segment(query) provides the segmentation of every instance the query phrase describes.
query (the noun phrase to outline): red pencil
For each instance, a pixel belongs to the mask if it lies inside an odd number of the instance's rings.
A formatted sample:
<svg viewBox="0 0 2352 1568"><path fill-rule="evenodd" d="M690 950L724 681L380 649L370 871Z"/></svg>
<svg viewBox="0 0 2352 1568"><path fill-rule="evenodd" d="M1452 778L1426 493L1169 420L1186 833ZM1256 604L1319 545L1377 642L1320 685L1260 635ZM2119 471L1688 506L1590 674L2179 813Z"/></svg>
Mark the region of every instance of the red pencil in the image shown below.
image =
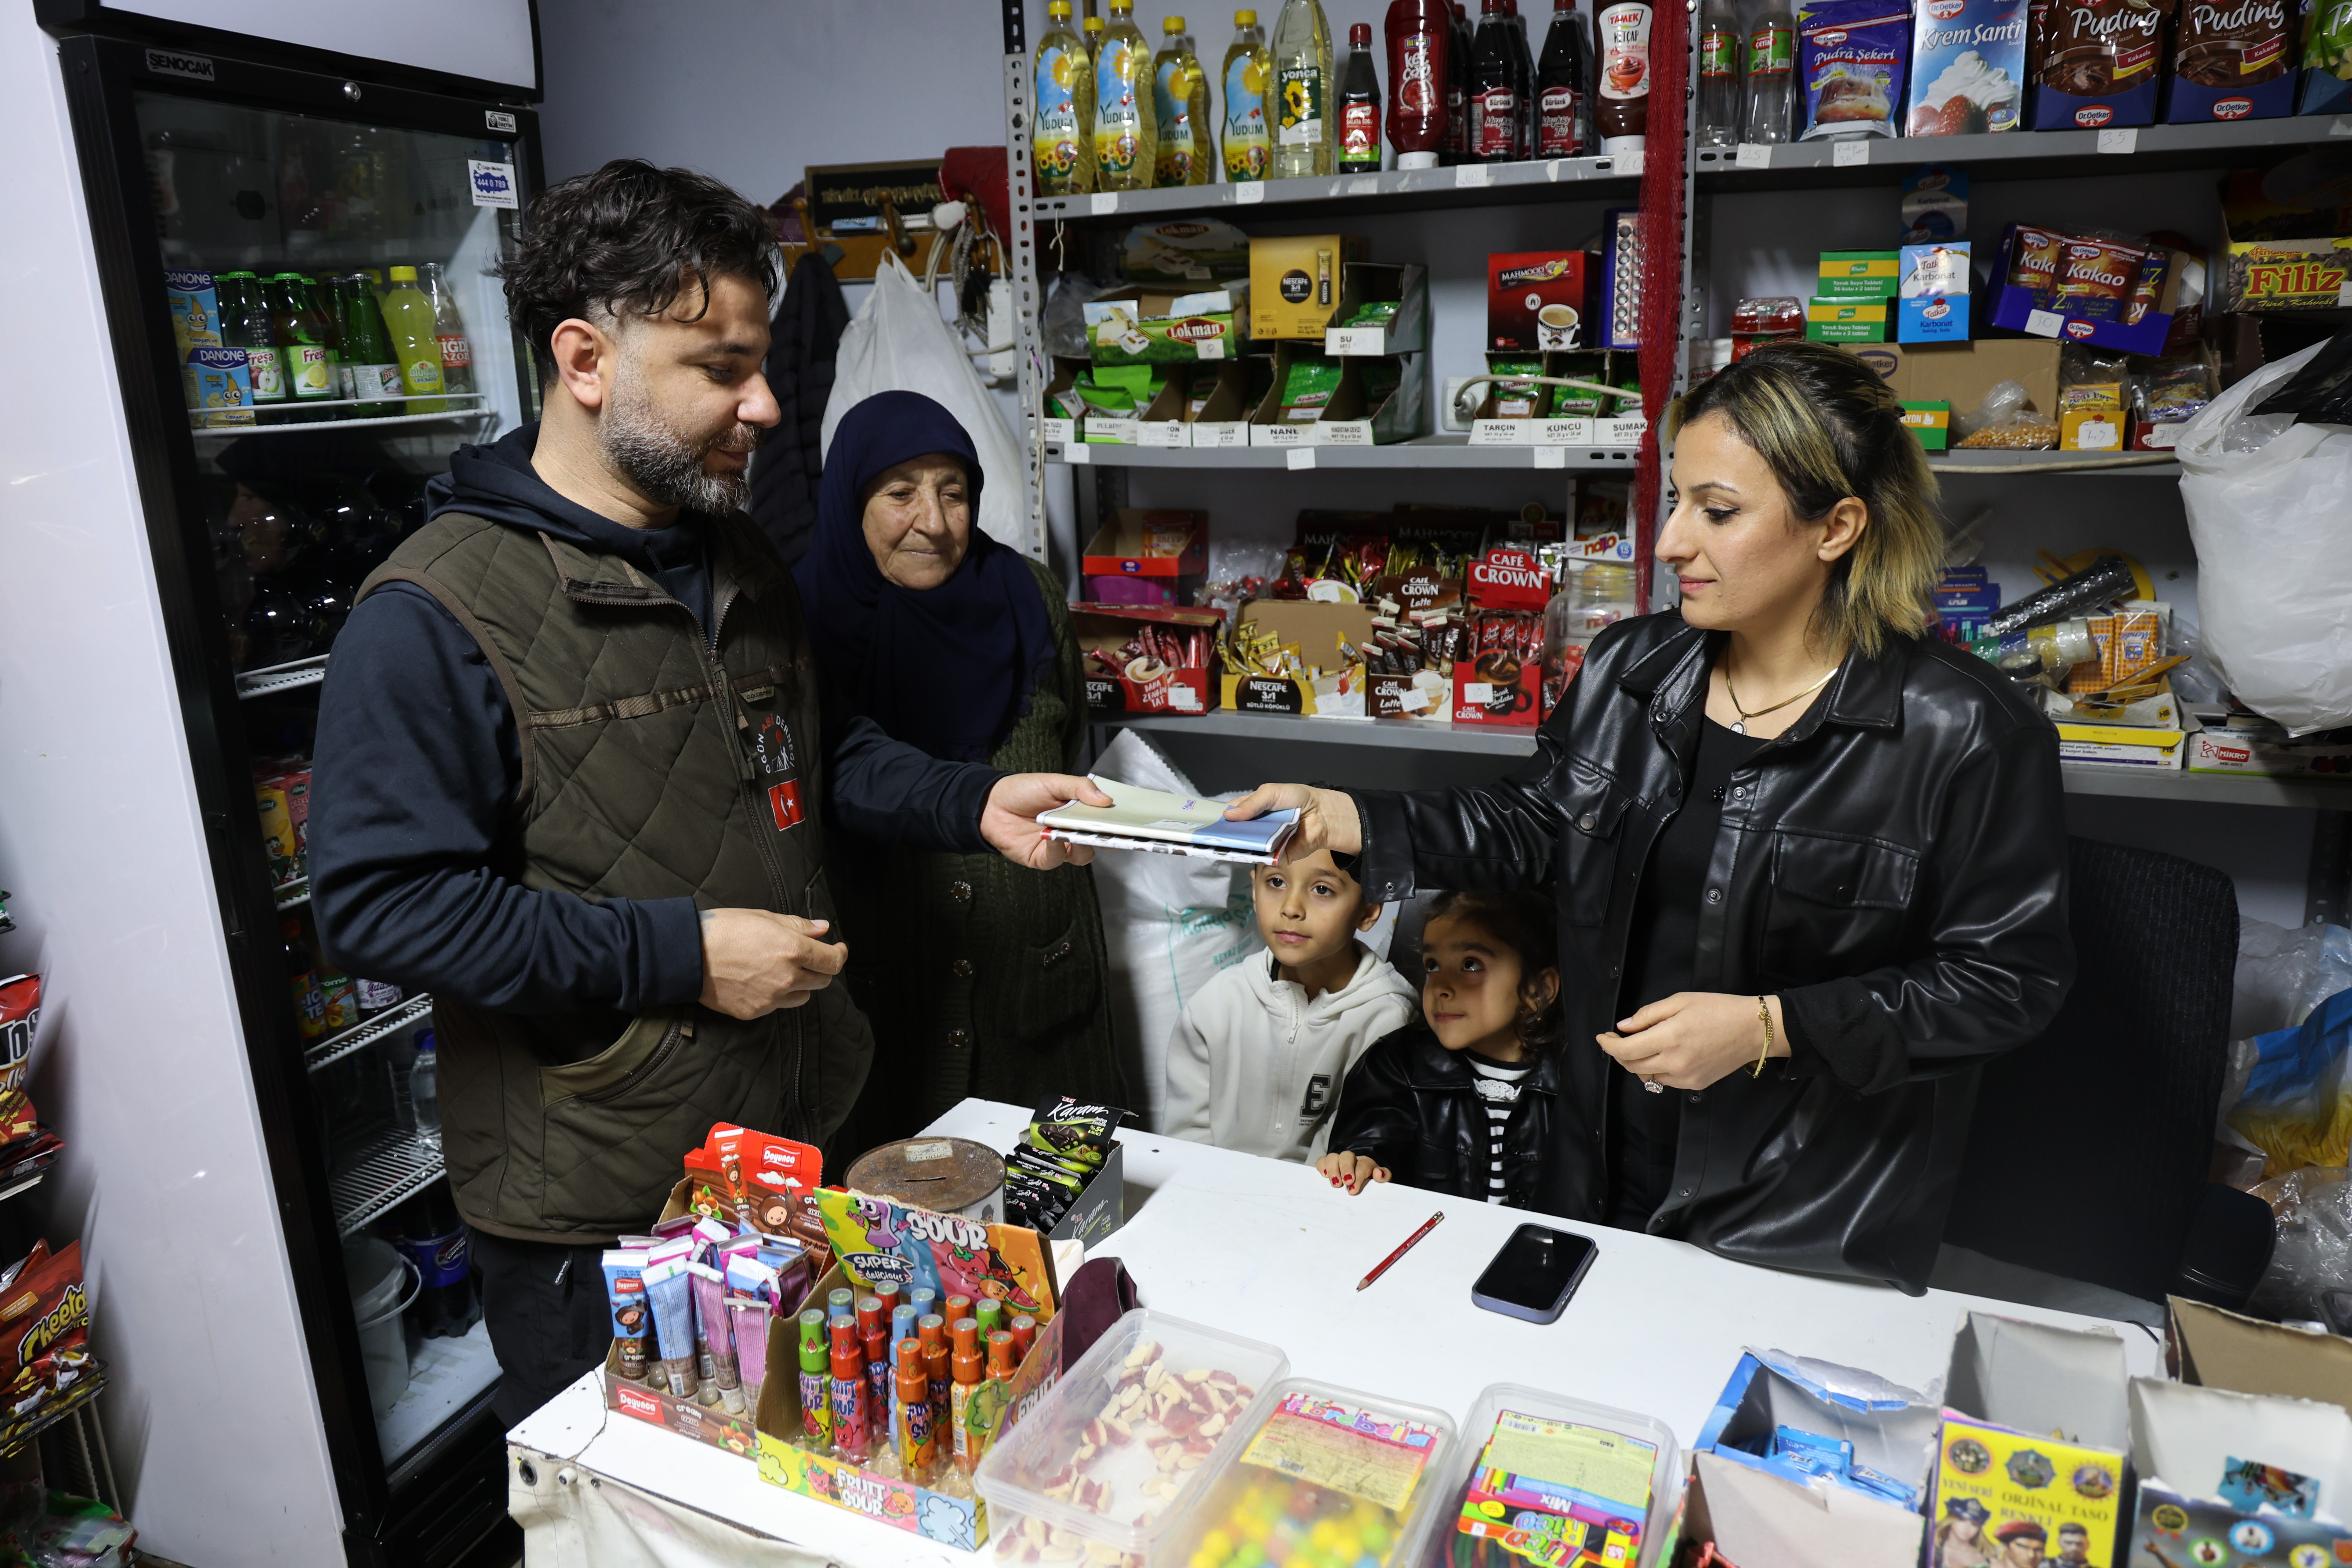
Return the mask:
<svg viewBox="0 0 2352 1568"><path fill-rule="evenodd" d="M1441 1211L1435 1214L1370 1272L1355 1288L1360 1291L1369 1287L1432 1231L1444 1218Z"/></svg>

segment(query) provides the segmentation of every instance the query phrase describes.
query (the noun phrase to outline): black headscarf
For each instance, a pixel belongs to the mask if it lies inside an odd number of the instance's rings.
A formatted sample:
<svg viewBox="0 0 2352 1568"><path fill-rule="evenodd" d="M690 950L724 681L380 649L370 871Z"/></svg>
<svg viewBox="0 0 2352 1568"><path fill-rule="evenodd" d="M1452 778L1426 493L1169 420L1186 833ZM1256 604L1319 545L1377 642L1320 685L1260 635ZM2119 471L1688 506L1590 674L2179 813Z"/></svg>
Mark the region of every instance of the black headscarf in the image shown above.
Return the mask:
<svg viewBox="0 0 2352 1568"><path fill-rule="evenodd" d="M815 528L808 552L793 570L824 674L854 712L872 718L888 735L941 759L985 762L1025 713L1034 683L1056 651L1037 581L1019 553L985 535L977 525L983 476L971 437L944 406L919 394L894 390L866 398L845 414L824 457ZM876 478L899 463L931 453L953 457L965 468L973 521L967 554L946 582L930 590L908 590L887 582L877 567L863 534L863 492Z"/></svg>

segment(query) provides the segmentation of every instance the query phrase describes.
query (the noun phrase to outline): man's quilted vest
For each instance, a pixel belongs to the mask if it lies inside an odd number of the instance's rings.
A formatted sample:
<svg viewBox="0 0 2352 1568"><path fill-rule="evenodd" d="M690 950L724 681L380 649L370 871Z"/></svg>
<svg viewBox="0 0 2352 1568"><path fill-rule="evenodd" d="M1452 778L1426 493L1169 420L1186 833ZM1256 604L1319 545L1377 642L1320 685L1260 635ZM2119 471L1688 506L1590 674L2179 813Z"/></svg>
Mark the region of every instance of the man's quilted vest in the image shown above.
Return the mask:
<svg viewBox="0 0 2352 1568"><path fill-rule="evenodd" d="M491 868L521 886L595 899L693 897L700 909L749 908L832 920L821 855L818 696L795 590L764 540L740 517L711 525L713 637L685 606L621 558L460 512L444 512L402 543L361 591L400 581L426 590L473 636L500 681L518 728L522 773ZM630 1016L598 1005L560 1015L508 1014L436 998L443 1146L458 1210L468 1224L515 1239L583 1242L647 1228L712 1123L726 1121L815 1142L844 1117L865 1077L872 1040L845 986L834 984L807 1005L746 1024L691 1003Z"/></svg>

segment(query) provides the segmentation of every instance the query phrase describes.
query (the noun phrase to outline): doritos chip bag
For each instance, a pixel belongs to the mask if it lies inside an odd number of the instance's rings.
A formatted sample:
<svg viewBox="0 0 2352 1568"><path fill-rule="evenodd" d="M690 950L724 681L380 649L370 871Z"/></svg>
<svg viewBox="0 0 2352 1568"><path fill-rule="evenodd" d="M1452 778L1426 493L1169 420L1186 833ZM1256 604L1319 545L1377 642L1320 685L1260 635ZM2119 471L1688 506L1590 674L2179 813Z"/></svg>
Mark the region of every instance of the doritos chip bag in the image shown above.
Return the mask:
<svg viewBox="0 0 2352 1568"><path fill-rule="evenodd" d="M37 1115L26 1092L31 1048L38 1023L41 984L38 975L23 974L0 981L0 1147L32 1135L37 1130Z"/></svg>

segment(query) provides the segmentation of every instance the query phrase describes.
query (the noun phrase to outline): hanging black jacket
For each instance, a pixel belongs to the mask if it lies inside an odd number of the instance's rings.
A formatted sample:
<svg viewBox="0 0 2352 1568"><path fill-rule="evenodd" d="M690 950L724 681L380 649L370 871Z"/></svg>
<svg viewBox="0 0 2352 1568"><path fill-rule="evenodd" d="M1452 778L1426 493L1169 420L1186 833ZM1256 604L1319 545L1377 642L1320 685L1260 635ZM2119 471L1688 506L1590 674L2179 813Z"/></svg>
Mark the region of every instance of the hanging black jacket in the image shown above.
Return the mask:
<svg viewBox="0 0 2352 1568"><path fill-rule="evenodd" d="M838 343L850 318L841 287L821 254L811 250L798 262L772 325L772 345L762 369L782 413L781 421L762 445L751 468L750 513L774 544L788 569L805 552L815 520L822 453L821 432L835 378Z"/></svg>
<svg viewBox="0 0 2352 1568"><path fill-rule="evenodd" d="M1459 1053L1445 1050L1424 1024L1415 1023L1375 1041L1344 1079L1328 1148L1370 1155L1402 1184L1481 1202L1490 1196L1489 1120L1475 1073ZM1562 1083L1560 1052L1539 1055L1524 1079L1504 1131L1505 1205L1565 1215L1575 1194L1560 1149L1569 1138L1558 1107Z"/></svg>
<svg viewBox="0 0 2352 1568"><path fill-rule="evenodd" d="M2055 1015L2073 980L2062 788L2054 730L1997 670L1947 643L1896 638L1875 658L1852 654L1802 719L1730 776L1700 914L1692 985L1701 992L1780 994L1796 1057L1685 1096L1673 1187L1648 1228L1746 1261L1923 1289L1940 1241L1984 1061L2035 1037ZM1607 1196L1612 1061L1593 1040L1612 1026L1633 909L1653 844L1679 805L1721 636L1700 633L1669 612L1619 623L1598 637L1526 767L1496 784L1415 794L1359 793L1365 843L1358 874L1368 900L1395 900L1418 888L1557 888L1569 1038L1561 1066L1559 1215L1598 1221Z"/></svg>

